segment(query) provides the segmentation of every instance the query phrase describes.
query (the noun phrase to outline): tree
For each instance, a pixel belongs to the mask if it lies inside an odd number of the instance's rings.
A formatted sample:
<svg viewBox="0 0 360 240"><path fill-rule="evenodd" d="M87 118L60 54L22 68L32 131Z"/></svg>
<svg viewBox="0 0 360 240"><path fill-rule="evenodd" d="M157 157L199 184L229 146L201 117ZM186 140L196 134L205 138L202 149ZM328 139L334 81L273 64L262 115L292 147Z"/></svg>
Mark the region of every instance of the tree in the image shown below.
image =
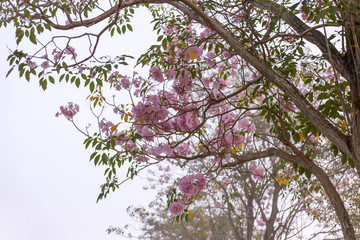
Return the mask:
<svg viewBox="0 0 360 240"><path fill-rule="evenodd" d="M39 78L41 86L45 89L48 81L54 83L57 76L78 86L83 82L91 91L90 99L94 106L106 104L113 107L119 115L114 122L102 120L99 133L84 133L87 137L85 145L94 147L95 151L90 157L97 164L107 165L107 183L103 185L99 200L119 186L115 168L125 166L125 160L129 161L128 178L133 178L140 170L167 159L180 166L191 165L193 161L212 163L210 167L201 169L201 173L186 176L177 182L182 193L169 196L170 210L180 219L186 208L205 186L205 178L222 169L232 169L247 162L272 157L293 164L293 170L308 177L315 176L329 200L342 230L344 239L356 239L356 219L349 216L347 201L341 197L335 185L339 175L333 175L325 170L329 162L320 149L331 149L330 158L347 165L343 171L345 176L353 173L349 166L356 169L355 183L358 184L360 173L360 49L359 40L360 22L358 1L319 0L315 1L225 0L218 1L164 0L144 0L112 1L107 5L97 1L1 1L1 26L15 24L17 44L27 37L32 43L41 45L38 52L30 54L18 49L11 53L8 59L12 70L16 68L21 76ZM101 37L109 30L110 36L132 30L130 19L139 7L147 7L153 16L154 30L159 34L158 45L151 46L137 61L138 65L151 65L149 78L123 76L118 65L125 64L126 55L114 58L97 59L95 52ZM108 22L97 34L85 32L77 36L70 34L55 36L45 43L39 38L42 32L54 29L66 31ZM109 102L103 91L106 86L129 92L133 98L131 104L125 105ZM80 59L75 43L78 38L86 38L89 42L89 55ZM61 108L61 113L71 121L79 109L74 104ZM315 54L307 49L311 45ZM265 140L268 144L260 145Z"/></svg>
<svg viewBox="0 0 360 240"><path fill-rule="evenodd" d="M300 197L300 201L294 195L289 193L299 188L298 183L302 181L292 181L295 177L286 172L276 173L276 168L268 164L276 161L263 162L246 164L230 171L223 171L217 177L217 181L212 181L197 198L196 202L191 207L191 217L179 223L174 222L164 203L166 193L173 190L158 189L158 197L150 203L148 208L132 206L128 208L128 212L131 217L141 224L141 235L134 234L128 224L125 228L109 227L108 232L122 235L126 237L138 239L236 239L316 239L324 239L328 236L333 237L339 229L330 216L323 216L324 211L313 209L308 203L308 199ZM159 167L158 171L150 171L149 181L153 187L162 184L161 180L166 176L169 181L177 182L173 172L169 167ZM320 224L317 231L312 231L316 223ZM273 176L279 176L277 182ZM263 169L264 164L268 165Z"/></svg>

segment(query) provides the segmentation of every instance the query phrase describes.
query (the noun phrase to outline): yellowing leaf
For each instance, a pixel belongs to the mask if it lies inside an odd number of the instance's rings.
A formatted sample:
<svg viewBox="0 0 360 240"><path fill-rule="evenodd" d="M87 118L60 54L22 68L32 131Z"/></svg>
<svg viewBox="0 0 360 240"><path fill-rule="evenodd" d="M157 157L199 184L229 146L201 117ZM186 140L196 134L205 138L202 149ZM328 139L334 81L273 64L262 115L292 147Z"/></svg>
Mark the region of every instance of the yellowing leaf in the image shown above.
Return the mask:
<svg viewBox="0 0 360 240"><path fill-rule="evenodd" d="M189 53L190 57L192 60L197 59L197 57L193 49L189 49Z"/></svg>
<svg viewBox="0 0 360 240"><path fill-rule="evenodd" d="M115 125L111 128L111 134L116 130L119 124L117 124Z"/></svg>
<svg viewBox="0 0 360 240"><path fill-rule="evenodd" d="M280 179L278 182L279 186L281 186L283 179Z"/></svg>
<svg viewBox="0 0 360 240"><path fill-rule="evenodd" d="M301 143L302 142L304 138L304 135L302 131L300 133L299 131L300 138Z"/></svg>
<svg viewBox="0 0 360 240"><path fill-rule="evenodd" d="M340 121L339 120L338 125L344 128L346 125L345 121Z"/></svg>
<svg viewBox="0 0 360 240"><path fill-rule="evenodd" d="M289 184L289 180L285 178L284 181L283 181L286 186L290 185Z"/></svg>
<svg viewBox="0 0 360 240"><path fill-rule="evenodd" d="M190 209L188 212L191 217L194 217L194 215L192 211Z"/></svg>

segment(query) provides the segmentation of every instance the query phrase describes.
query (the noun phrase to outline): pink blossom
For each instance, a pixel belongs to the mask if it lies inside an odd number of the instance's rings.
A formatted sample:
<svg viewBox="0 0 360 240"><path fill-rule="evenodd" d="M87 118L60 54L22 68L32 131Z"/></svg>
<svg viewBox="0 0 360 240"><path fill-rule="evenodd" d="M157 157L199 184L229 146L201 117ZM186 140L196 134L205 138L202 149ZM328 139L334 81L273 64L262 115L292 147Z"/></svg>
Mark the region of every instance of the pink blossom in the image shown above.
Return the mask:
<svg viewBox="0 0 360 240"><path fill-rule="evenodd" d="M249 167L250 170L253 171L257 168L257 165L253 163L251 163Z"/></svg>
<svg viewBox="0 0 360 240"><path fill-rule="evenodd" d="M99 125L101 132L107 134L105 135L110 135L111 131L111 129L114 125L111 121L107 121L104 117L99 123Z"/></svg>
<svg viewBox="0 0 360 240"><path fill-rule="evenodd" d="M182 178L179 178L178 181L179 188L181 192L189 196L196 194L205 188L206 183L206 179L204 177L202 173L199 173L195 175L189 175Z"/></svg>
<svg viewBox="0 0 360 240"><path fill-rule="evenodd" d="M54 57L54 61L57 62L59 61L62 55L62 53L57 51L56 50L55 48L53 52Z"/></svg>
<svg viewBox="0 0 360 240"><path fill-rule="evenodd" d="M79 112L79 106L76 104L72 104L74 103L70 102L69 101L68 106L61 106L60 109L60 114L58 111L55 116L57 117L62 114L63 115L69 120L72 120L74 115Z"/></svg>
<svg viewBox="0 0 360 240"><path fill-rule="evenodd" d="M226 177L222 180L226 183L230 183L232 181L228 178Z"/></svg>
<svg viewBox="0 0 360 240"><path fill-rule="evenodd" d="M257 224L260 226L265 226L266 224L266 222L264 220L260 219L258 221L257 219Z"/></svg>
<svg viewBox="0 0 360 240"><path fill-rule="evenodd" d="M181 202L174 202L170 205L169 210L169 211L172 215L176 216L182 213L185 207L183 203Z"/></svg>
<svg viewBox="0 0 360 240"><path fill-rule="evenodd" d="M295 41L294 37L289 36L285 36L284 38L283 36L283 40L286 42L291 43Z"/></svg>
<svg viewBox="0 0 360 240"><path fill-rule="evenodd" d="M140 162L147 162L149 159L147 157L141 156L136 156L135 159L136 160Z"/></svg>
<svg viewBox="0 0 360 240"><path fill-rule="evenodd" d="M221 54L226 58L230 58L232 56L230 52L226 51L225 51Z"/></svg>
<svg viewBox="0 0 360 240"><path fill-rule="evenodd" d="M302 12L301 14L301 18L305 21L307 20L307 16L306 13Z"/></svg>
<svg viewBox="0 0 360 240"><path fill-rule="evenodd" d="M128 76L124 76L121 78L121 82L122 86L126 89L129 89L130 85L130 82L128 78L126 77Z"/></svg>
<svg viewBox="0 0 360 240"><path fill-rule="evenodd" d="M189 175L182 178L178 179L178 184L181 192L189 196L192 196L190 195L194 194L196 188L195 187L194 182L193 184L194 179L193 175Z"/></svg>
<svg viewBox="0 0 360 240"><path fill-rule="evenodd" d="M185 155L189 154L191 150L188 144L187 143L183 143L181 144L177 147L176 148L177 153L181 155Z"/></svg>
<svg viewBox="0 0 360 240"><path fill-rule="evenodd" d="M164 80L163 74L160 69L159 66L155 66L150 69L151 76L152 74L153 79L159 82L163 82Z"/></svg>
<svg viewBox="0 0 360 240"><path fill-rule="evenodd" d="M252 169L253 175L254 178L260 181L263 181L264 179L264 177L263 177L265 173L266 170L264 169L266 168L260 167L257 166L254 170L254 168Z"/></svg>
<svg viewBox="0 0 360 240"><path fill-rule="evenodd" d="M210 83L210 78L204 78L203 81L204 86L207 88L209 87Z"/></svg>
<svg viewBox="0 0 360 240"><path fill-rule="evenodd" d="M316 139L314 135L311 134L309 138L309 139L311 142L315 142Z"/></svg>
<svg viewBox="0 0 360 240"><path fill-rule="evenodd" d="M167 156L171 156L173 154L173 150L170 145L167 144L163 146L163 151Z"/></svg>
<svg viewBox="0 0 360 240"><path fill-rule="evenodd" d="M49 68L49 62L48 61L44 61L41 65L41 67L43 67L45 69Z"/></svg>
<svg viewBox="0 0 360 240"><path fill-rule="evenodd" d="M220 88L220 82L219 81L215 81L214 83L213 81L213 87L215 90L219 90Z"/></svg>
<svg viewBox="0 0 360 240"><path fill-rule="evenodd" d="M174 31L175 27L170 27L170 28L167 26L163 26L162 28L165 35L171 35Z"/></svg>
<svg viewBox="0 0 360 240"><path fill-rule="evenodd" d="M193 231L194 229L194 227L190 225L185 228L189 231Z"/></svg>
<svg viewBox="0 0 360 240"><path fill-rule="evenodd" d="M246 129L250 123L249 122L248 118L244 118L240 120L239 125L240 128Z"/></svg>
<svg viewBox="0 0 360 240"><path fill-rule="evenodd" d="M205 188L206 184L206 180L203 175L202 173L199 173L195 175L195 177L197 181L196 186L196 190L197 192L201 191Z"/></svg>
<svg viewBox="0 0 360 240"><path fill-rule="evenodd" d="M75 53L75 49L72 47L68 45L65 50L65 52L64 50L65 54L67 54L72 55L72 59L75 60L77 56L77 53Z"/></svg>
<svg viewBox="0 0 360 240"><path fill-rule="evenodd" d="M37 67L37 66L36 62L30 61L26 64L32 69Z"/></svg>
<svg viewBox="0 0 360 240"><path fill-rule="evenodd" d="M187 127L190 129L194 129L199 123L199 121L196 113L194 112L188 112L186 115L185 119Z"/></svg>

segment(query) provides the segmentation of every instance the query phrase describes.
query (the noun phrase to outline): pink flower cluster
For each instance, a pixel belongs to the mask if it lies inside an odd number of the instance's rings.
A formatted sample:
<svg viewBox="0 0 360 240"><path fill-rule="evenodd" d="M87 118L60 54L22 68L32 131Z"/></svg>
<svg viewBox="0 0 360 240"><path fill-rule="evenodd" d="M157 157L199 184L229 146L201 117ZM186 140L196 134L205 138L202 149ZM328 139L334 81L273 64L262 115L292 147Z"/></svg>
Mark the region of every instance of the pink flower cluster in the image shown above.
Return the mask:
<svg viewBox="0 0 360 240"><path fill-rule="evenodd" d="M99 125L101 132L104 133L109 136L111 133L111 129L114 125L111 121L107 121L104 117L100 122Z"/></svg>
<svg viewBox="0 0 360 240"><path fill-rule="evenodd" d="M70 102L69 101L68 106L61 106L60 108L60 112L57 112L55 116L58 117L60 115L64 115L68 120L72 120L74 115L78 113L79 111L79 106L76 104L72 104L74 103Z"/></svg>
<svg viewBox="0 0 360 240"><path fill-rule="evenodd" d="M142 119L153 123L158 122L165 120L169 112L165 106L163 104L161 98L157 95L149 95L145 102L139 102L134 108L133 106L132 113L133 115L135 120L139 120Z"/></svg>
<svg viewBox="0 0 360 240"><path fill-rule="evenodd" d="M262 219L258 219L257 222L258 225L261 226L265 226L266 224L266 222Z"/></svg>
<svg viewBox="0 0 360 240"><path fill-rule="evenodd" d="M182 213L183 212L185 207L183 203L179 201L180 202L174 202L170 205L169 210L169 211L172 215L176 216Z"/></svg>
<svg viewBox="0 0 360 240"><path fill-rule="evenodd" d="M178 184L181 192L189 196L197 194L199 192L204 189L206 184L206 180L203 175L202 173L197 173L199 174L184 176L186 177L180 178L178 180Z"/></svg>
<svg viewBox="0 0 360 240"><path fill-rule="evenodd" d="M118 73L120 72L116 71L109 77L109 83L113 86L114 86L116 90L120 91L122 88L129 89L130 89L131 83L129 77L126 75L122 75Z"/></svg>
<svg viewBox="0 0 360 240"><path fill-rule="evenodd" d="M256 164L250 164L250 169L253 173L253 178L259 180L259 181L263 181L264 180L265 168L257 166Z"/></svg>
<svg viewBox="0 0 360 240"><path fill-rule="evenodd" d="M150 69L151 76L152 74L153 79L159 82L163 82L164 80L163 74L158 66L155 66Z"/></svg>

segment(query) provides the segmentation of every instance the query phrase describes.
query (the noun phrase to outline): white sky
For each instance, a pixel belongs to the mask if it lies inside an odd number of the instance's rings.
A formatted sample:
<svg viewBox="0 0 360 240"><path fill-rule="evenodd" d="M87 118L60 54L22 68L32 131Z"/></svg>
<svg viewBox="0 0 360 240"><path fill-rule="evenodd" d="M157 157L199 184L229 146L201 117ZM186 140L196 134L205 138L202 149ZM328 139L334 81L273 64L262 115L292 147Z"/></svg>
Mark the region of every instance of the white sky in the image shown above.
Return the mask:
<svg viewBox="0 0 360 240"><path fill-rule="evenodd" d="M0 239L7 240L92 240L123 239L115 234L107 235L106 230L109 225L122 227L131 221L125 210L130 205L144 205L152 199L155 194L141 189L145 182L137 181L128 182L106 199L96 204L96 199L99 192L99 186L104 182L103 169L96 167L88 161L92 151L86 151L83 144L84 138L64 117L56 118L55 114L61 106L72 100L80 105L80 114L75 117L84 127L87 122L86 116L89 112L85 99L90 92L86 89L76 89L75 85L59 83L54 85L50 84L45 92L38 86L38 80L34 79L29 83L24 79L18 79L18 75L15 71L5 80L5 75L8 69L7 57L9 52L6 46L14 46L15 39L13 30L0 29L2 40L0 46L0 179ZM146 23L148 19L142 11L135 20L133 24L134 32L123 37L104 42L101 47L105 54L125 54L135 55L143 52L157 39L150 26Z"/></svg>

